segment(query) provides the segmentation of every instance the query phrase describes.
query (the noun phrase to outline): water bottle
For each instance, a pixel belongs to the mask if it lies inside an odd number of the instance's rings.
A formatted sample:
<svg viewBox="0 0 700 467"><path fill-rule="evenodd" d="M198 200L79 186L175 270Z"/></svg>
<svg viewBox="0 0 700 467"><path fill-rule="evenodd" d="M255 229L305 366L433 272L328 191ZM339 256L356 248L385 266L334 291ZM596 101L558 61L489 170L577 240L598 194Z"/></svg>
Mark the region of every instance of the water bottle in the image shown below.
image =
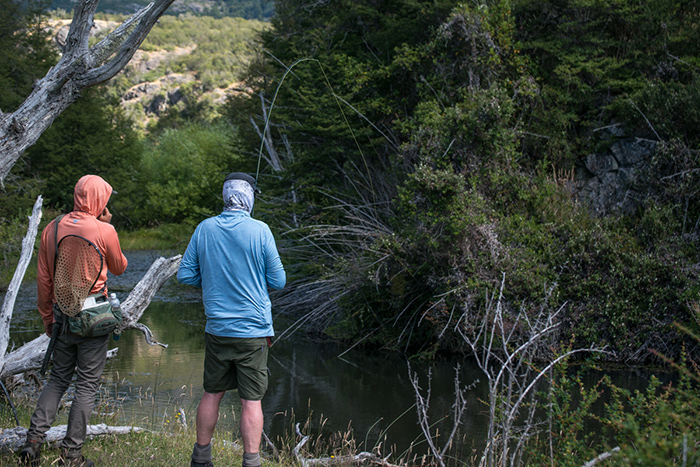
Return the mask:
<svg viewBox="0 0 700 467"><path fill-rule="evenodd" d="M114 314L121 316L121 307L120 302L118 298L115 293L111 293L109 299L110 304L112 308ZM122 330L118 325L113 332L113 341L119 341Z"/></svg>

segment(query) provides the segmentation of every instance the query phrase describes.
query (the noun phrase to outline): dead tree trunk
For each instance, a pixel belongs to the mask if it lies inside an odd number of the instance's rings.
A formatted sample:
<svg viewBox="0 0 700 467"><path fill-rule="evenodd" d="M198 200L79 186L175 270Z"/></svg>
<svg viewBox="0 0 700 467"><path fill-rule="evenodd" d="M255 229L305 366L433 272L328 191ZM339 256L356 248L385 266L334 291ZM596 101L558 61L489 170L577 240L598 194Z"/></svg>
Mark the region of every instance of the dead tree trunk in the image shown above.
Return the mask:
<svg viewBox="0 0 700 467"><path fill-rule="evenodd" d="M0 313L0 374L2 374L5 361L5 355L9 340L9 331L15 300L28 265L31 259L32 254L40 220L42 216L42 205L43 201L40 195L36 201L29 221L29 225L27 233L23 239L20 258L14 274L7 291Z"/></svg>
<svg viewBox="0 0 700 467"><path fill-rule="evenodd" d="M156 0L138 11L93 47L88 47L89 32L92 27L98 0L80 0L76 5L74 14L61 59L47 74L44 78L36 82L31 94L14 113L0 113L0 185L27 147L31 146L62 112L78 98L83 89L102 83L112 78L125 67L160 16L164 13L174 0Z"/></svg>
<svg viewBox="0 0 700 467"><path fill-rule="evenodd" d="M136 329L142 331L150 345L168 346L154 340L149 327L137 322L140 318L156 292L177 270L181 259L181 254L167 259L162 257L156 260L144 276L135 287L122 305L123 323L123 329ZM40 368L50 339L44 333L42 335L5 356L5 364L0 374L0 379L4 379L13 375Z"/></svg>

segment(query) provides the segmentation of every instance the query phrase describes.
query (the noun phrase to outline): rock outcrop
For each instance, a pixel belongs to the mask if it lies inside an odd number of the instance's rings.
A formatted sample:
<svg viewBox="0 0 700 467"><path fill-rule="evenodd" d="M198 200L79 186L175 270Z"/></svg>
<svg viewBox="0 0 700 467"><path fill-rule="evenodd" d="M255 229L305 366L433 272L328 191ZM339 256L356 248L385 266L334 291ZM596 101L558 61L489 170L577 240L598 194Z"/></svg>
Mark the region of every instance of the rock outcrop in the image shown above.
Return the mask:
<svg viewBox="0 0 700 467"><path fill-rule="evenodd" d="M184 102L185 96L181 87L185 84L198 81L196 72L172 73L169 64L192 53L197 45L185 47L175 47L170 50L144 51L138 50L123 71L130 81L138 83L125 91L120 103L138 122L139 126L145 129L150 122L165 114L170 108ZM249 92L237 83L232 83L224 88L217 88L207 92L197 92L197 99L207 99L214 107L223 104L230 93ZM60 51L65 44L71 21L72 20L51 20L46 27L53 31L52 42ZM120 24L113 21L96 20L90 33L91 37L98 37L109 32ZM157 75L162 73L161 77L147 81L143 77ZM190 5L190 8L204 8L200 5Z"/></svg>
<svg viewBox="0 0 700 467"><path fill-rule="evenodd" d="M614 141L605 152L589 154L583 162L582 166L577 169L574 184L574 191L577 198L588 203L594 213L601 216L612 214L628 214L634 211L641 200L641 192L638 183L640 174L647 166L649 160L655 152L657 145L656 141L640 138L623 138Z"/></svg>

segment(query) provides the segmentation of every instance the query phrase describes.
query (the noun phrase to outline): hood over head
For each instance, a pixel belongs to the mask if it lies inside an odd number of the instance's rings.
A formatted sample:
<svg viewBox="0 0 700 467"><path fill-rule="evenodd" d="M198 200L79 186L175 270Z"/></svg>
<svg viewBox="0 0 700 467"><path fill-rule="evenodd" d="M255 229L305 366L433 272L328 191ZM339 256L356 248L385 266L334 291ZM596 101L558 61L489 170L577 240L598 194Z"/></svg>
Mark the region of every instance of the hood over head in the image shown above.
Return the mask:
<svg viewBox="0 0 700 467"><path fill-rule="evenodd" d="M224 182L222 195L224 202L224 211L241 210L251 213L254 202L255 179L249 175L244 173L236 172L228 175Z"/></svg>
<svg viewBox="0 0 700 467"><path fill-rule="evenodd" d="M113 191L112 186L99 176L95 175L85 175L79 179L74 188L74 210L86 212L96 217L102 213L108 202Z"/></svg>

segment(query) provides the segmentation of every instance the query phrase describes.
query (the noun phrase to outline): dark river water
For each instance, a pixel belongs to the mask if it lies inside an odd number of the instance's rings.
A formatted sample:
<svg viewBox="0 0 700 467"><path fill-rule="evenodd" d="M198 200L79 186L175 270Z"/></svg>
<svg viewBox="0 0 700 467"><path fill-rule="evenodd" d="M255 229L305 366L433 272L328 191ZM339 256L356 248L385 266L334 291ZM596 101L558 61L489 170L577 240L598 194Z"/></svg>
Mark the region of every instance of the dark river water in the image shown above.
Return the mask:
<svg viewBox="0 0 700 467"><path fill-rule="evenodd" d="M351 429L359 450L371 450L381 442L385 456L391 448L399 456L413 446L413 454L426 454L428 450L418 425L415 405L416 397L409 380L406 360L395 354L354 350L344 353L346 349L335 344L314 342L297 333L283 340L275 341L270 353L270 385L263 402L266 433L273 442L292 437L295 423L300 421L303 433L328 438L334 433L344 433ZM129 424L151 429L176 431L182 428L182 412L187 423L193 428L196 409L202 393L205 318L199 290L179 285L173 277L161 288L141 319L153 332L158 341L168 344L167 348L147 345L141 332L125 331L119 341L110 341L110 348L118 347L117 356L107 362L99 411L114 414L112 424ZM472 361L412 362L412 369L419 374L421 385L427 391L429 371L431 375L430 418L434 421L433 432L446 433L451 429L451 408L454 401L455 365L460 364L460 381L465 386L481 379L467 394L468 410L456 438L458 442L454 455L465 460L483 448L487 424L485 379ZM11 327L11 339L16 346L37 337L42 327L36 308L35 285L24 284L17 301ZM170 256L170 252L137 251L125 253L130 262L126 273L119 277L110 277L109 286L122 300L158 256ZM229 392L222 402L218 436L238 438L237 420L240 406L236 392ZM615 384L630 388L644 388L650 375L639 371L608 372ZM285 328L282 318L275 320L276 334L281 334Z"/></svg>

